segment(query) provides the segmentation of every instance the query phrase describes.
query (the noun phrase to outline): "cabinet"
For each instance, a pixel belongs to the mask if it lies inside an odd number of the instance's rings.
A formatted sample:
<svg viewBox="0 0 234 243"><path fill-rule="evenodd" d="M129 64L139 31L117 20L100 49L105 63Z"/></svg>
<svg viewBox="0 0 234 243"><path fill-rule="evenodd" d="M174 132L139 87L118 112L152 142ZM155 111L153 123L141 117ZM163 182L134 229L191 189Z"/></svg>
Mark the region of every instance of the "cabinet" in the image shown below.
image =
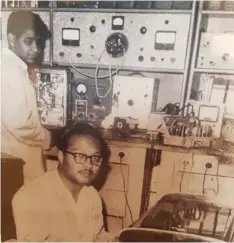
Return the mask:
<svg viewBox="0 0 234 243"><path fill-rule="evenodd" d="M154 168L151 183L150 207L154 204L163 196L168 193L186 193L198 195L205 195L216 200L218 202L222 204L228 204L231 208L234 202L232 193L234 182L233 171L234 169L233 164L228 164L220 163L217 157L205 155L189 153L170 152L162 152L161 162L160 165Z"/></svg>
<svg viewBox="0 0 234 243"><path fill-rule="evenodd" d="M17 191L22 187L24 182L23 173L23 168L24 162L20 159L12 157L7 155L1 154L1 224L2 222L1 229L1 238L2 242L6 241L10 239L15 239L16 237L16 232L13 215L13 212L11 203L14 196Z"/></svg>
<svg viewBox="0 0 234 243"><path fill-rule="evenodd" d="M139 216L141 203L141 198L143 183L144 172L145 158L146 149L144 145L132 143L124 142L110 142L109 147L110 145L111 153L110 164L113 169L110 173L105 185L103 187L100 192L102 196L107 207L107 220L113 224L114 218L117 217L115 225L117 224L121 218L122 222L121 227L126 227L132 223L132 220L136 220ZM120 161L119 154L121 152L125 155L121 163ZM119 208L119 212L115 210ZM109 231L112 231L111 227Z"/></svg>

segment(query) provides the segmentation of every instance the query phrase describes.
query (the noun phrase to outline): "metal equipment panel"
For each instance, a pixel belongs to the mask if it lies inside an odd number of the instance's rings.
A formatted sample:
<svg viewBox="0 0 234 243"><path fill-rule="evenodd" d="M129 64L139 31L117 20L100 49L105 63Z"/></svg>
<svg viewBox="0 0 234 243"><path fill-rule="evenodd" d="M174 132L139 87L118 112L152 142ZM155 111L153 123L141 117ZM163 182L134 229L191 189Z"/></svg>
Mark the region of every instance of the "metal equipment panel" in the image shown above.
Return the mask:
<svg viewBox="0 0 234 243"><path fill-rule="evenodd" d="M153 69L176 69L183 70L184 68L190 21L190 14L167 14L121 13L79 12L54 12L53 21L54 25L53 52L53 59L55 63L60 63L67 64L71 63L79 65L104 65L119 66L127 68L135 68L142 69L146 68Z"/></svg>
<svg viewBox="0 0 234 243"><path fill-rule="evenodd" d="M228 70L233 70L234 64L234 34L232 33L202 33L201 37L200 46L199 50L198 57L197 67L200 68L217 69Z"/></svg>
<svg viewBox="0 0 234 243"><path fill-rule="evenodd" d="M37 69L37 88L36 90L38 107L38 111L40 115L42 124L54 127L62 127L66 125L67 121L67 101L68 83L68 79L67 70L61 69L39 68L41 69Z"/></svg>

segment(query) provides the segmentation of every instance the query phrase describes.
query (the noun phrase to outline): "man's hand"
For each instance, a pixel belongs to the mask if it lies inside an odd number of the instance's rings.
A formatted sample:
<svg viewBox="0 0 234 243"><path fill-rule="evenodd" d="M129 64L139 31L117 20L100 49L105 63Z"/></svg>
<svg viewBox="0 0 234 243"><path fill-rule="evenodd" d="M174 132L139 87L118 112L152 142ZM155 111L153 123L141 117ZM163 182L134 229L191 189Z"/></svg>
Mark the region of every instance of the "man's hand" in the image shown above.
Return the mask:
<svg viewBox="0 0 234 243"><path fill-rule="evenodd" d="M112 239L107 241L108 242L119 242L119 240L118 236L116 236Z"/></svg>
<svg viewBox="0 0 234 243"><path fill-rule="evenodd" d="M64 242L65 240L60 238L60 239L56 237L52 236L49 235L44 241L47 242Z"/></svg>
<svg viewBox="0 0 234 243"><path fill-rule="evenodd" d="M96 240L96 242L119 242L118 236L115 234L107 232L103 232L100 237L100 234L99 236Z"/></svg>

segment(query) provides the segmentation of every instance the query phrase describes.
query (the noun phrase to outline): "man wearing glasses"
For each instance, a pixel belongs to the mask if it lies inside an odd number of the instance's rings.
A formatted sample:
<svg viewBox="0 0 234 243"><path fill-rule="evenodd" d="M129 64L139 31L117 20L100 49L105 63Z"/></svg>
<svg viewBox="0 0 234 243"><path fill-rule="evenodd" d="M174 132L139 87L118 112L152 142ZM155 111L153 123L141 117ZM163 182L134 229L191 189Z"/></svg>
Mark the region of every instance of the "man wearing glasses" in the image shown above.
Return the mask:
<svg viewBox="0 0 234 243"><path fill-rule="evenodd" d="M88 242L99 241L107 241L110 236L104 230L103 225L102 202L98 192L91 184L100 176L101 172L108 164L109 150L105 142L96 129L89 125L81 123L64 130L58 143L58 156L59 164L57 169L46 173L42 176L20 189L15 196L13 200L13 209L17 232L17 240L22 241L60 241L73 242L84 241Z"/></svg>

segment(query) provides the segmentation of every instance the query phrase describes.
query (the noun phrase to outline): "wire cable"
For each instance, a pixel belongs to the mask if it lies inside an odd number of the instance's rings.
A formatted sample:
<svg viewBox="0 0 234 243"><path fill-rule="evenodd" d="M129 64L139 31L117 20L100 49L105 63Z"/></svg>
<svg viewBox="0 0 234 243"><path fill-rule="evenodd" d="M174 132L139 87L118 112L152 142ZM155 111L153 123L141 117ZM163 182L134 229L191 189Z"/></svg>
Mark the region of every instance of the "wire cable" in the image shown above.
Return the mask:
<svg viewBox="0 0 234 243"><path fill-rule="evenodd" d="M68 61L72 68L74 69L79 73L84 76L89 78L93 78L94 80L95 76L82 72L81 70L74 66L74 64L69 61ZM100 76L96 77L99 79L104 79L109 78L110 74L102 76ZM120 67L118 68L114 71L111 73L111 76L115 75L119 70ZM98 61L103 54L104 54L105 50L103 50L98 59Z"/></svg>
<svg viewBox="0 0 234 243"><path fill-rule="evenodd" d="M98 76L99 66L101 59L103 55L106 51L105 48L101 53L99 57L96 65L95 74L94 76L87 74L81 71L77 68L69 61L69 63L77 72L86 77L93 78L94 78L95 82L95 86L97 95L100 99L106 98L111 91L113 84L112 76L115 75L117 76L117 74L119 71L123 66L124 62L124 58L123 57L123 62L115 71L111 72L111 65L108 65L109 73L108 75L100 76ZM105 79L108 78L110 79L110 86L105 95L101 95L99 92L98 85L98 79ZM124 46L122 46L123 47L124 57L125 55L125 50Z"/></svg>
<svg viewBox="0 0 234 243"><path fill-rule="evenodd" d="M69 63L72 67L74 69L79 73L84 76L89 78L93 78L94 80L95 76L90 75L81 71L76 67L72 64L70 63ZM105 79L109 77L109 73L108 75L100 76L98 76L98 79ZM112 76L116 74L119 70L117 69L111 73Z"/></svg>
<svg viewBox="0 0 234 243"><path fill-rule="evenodd" d="M127 206L129 210L130 215L132 223L134 222L133 219L132 211L130 206L129 203L127 196L126 188L125 177L123 171L122 163L122 159L120 156L120 166L122 178L123 180L124 194Z"/></svg>
<svg viewBox="0 0 234 243"><path fill-rule="evenodd" d="M183 170L181 176L181 177L179 188L181 193L182 191L182 185L184 177L185 171L186 173L186 168L189 164L189 162L187 161L183 161Z"/></svg>
<svg viewBox="0 0 234 243"><path fill-rule="evenodd" d="M205 184L208 167L207 169L206 167L203 179L203 187L202 192L204 196L205 193Z"/></svg>
<svg viewBox="0 0 234 243"><path fill-rule="evenodd" d="M151 176L150 187L148 193L149 194L145 196L146 200L146 202L148 202L148 203L145 204L144 211L145 212L146 212L149 206L149 200L150 200L151 192L151 188L152 178ZM157 158L158 154L157 153L157 149L155 155L154 153L153 164L153 170L155 167L157 162ZM154 151L153 145L152 143L151 148L151 150L152 148L151 153L153 149ZM153 173L153 172L154 171L150 172ZM144 192L147 193L147 192L148 191Z"/></svg>
<svg viewBox="0 0 234 243"><path fill-rule="evenodd" d="M219 193L219 167L220 163L218 162L216 176L216 190L217 188L216 193L216 197Z"/></svg>
<svg viewBox="0 0 234 243"><path fill-rule="evenodd" d="M188 194L188 189L191 175L192 170L194 166L194 154L193 152L191 156L192 158L192 165L189 172L187 183L187 192Z"/></svg>
<svg viewBox="0 0 234 243"><path fill-rule="evenodd" d="M173 169L171 179L171 183L169 192L171 192L172 187L174 179L175 168L175 164L176 160L174 160Z"/></svg>
<svg viewBox="0 0 234 243"><path fill-rule="evenodd" d="M185 171L185 167L184 167L181 177L179 188L180 188L180 192L182 192L182 185L184 177Z"/></svg>
<svg viewBox="0 0 234 243"><path fill-rule="evenodd" d="M98 59L97 66L96 64L95 77L95 81L96 91L98 98L103 98L108 97L106 96L110 93L113 83L111 72L111 67L109 64L109 72L110 86L108 90L105 95L100 95L98 87L98 78L99 64L101 60L102 56L105 51L105 49L104 49ZM124 60L123 58L123 63L117 68L116 77L117 75L117 74L120 69L123 65L124 64ZM124 57L125 55L125 50L124 46L122 46L123 47Z"/></svg>
<svg viewBox="0 0 234 243"><path fill-rule="evenodd" d="M181 108L175 115L179 115L181 111L184 111L185 109L186 108L191 107L192 109L193 110L189 113L194 113L194 106L192 104L188 103L188 104Z"/></svg>

